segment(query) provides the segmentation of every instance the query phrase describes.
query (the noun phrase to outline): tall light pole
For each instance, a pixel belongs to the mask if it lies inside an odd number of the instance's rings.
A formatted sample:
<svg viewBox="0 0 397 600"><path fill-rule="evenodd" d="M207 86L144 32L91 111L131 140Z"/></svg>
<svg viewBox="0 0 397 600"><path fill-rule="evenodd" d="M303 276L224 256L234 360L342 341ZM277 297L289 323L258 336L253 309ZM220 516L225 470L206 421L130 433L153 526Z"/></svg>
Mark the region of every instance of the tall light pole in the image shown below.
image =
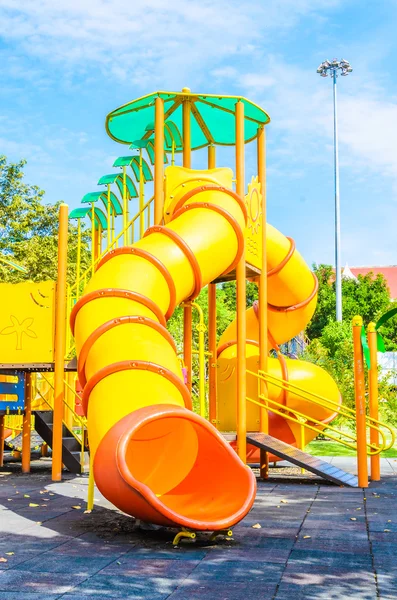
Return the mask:
<svg viewBox="0 0 397 600"><path fill-rule="evenodd" d="M340 206L339 183L339 167L338 144L337 106L337 98L336 87L338 72L342 76L346 76L353 70L349 62L343 59L340 61L334 59L331 61L327 60L320 64L317 71L322 77L327 77L329 72L333 82L333 101L334 123L334 173L335 195L335 260L336 282L336 321L342 321L342 279L340 255Z"/></svg>

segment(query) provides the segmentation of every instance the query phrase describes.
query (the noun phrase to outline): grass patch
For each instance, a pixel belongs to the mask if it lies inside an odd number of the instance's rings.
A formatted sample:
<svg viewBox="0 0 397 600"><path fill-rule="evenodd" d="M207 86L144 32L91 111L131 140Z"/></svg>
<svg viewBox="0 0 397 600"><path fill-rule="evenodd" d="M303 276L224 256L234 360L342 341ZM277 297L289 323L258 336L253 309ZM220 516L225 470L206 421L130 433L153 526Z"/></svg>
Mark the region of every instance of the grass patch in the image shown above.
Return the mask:
<svg viewBox="0 0 397 600"><path fill-rule="evenodd" d="M316 440L311 442L306 446L305 451L315 456L356 456L355 451L339 443L333 441L321 440ZM392 448L381 453L381 457L392 458L397 458L397 449Z"/></svg>

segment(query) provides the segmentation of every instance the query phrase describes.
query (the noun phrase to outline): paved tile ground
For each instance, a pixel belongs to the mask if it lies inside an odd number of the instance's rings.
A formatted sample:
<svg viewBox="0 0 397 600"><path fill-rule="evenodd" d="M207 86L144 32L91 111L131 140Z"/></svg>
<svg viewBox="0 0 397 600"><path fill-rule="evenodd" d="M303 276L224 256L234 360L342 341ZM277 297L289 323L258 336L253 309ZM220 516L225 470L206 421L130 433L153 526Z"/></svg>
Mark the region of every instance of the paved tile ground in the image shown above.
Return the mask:
<svg viewBox="0 0 397 600"><path fill-rule="evenodd" d="M172 544L174 531L140 525L113 507L97 493L95 510L90 514L84 514L88 478L67 475L61 483L51 483L48 459L33 463L31 475L21 475L19 464L8 463L0 472L0 559L0 584L0 600L91 600L95 599L182 600L248 600L353 599L397 599L397 461L390 460L383 465L386 474L380 483L374 483L366 490L336 487L313 479L289 482L281 477L258 483L258 494L253 510L234 530L233 540L211 543L204 536L175 550ZM337 458L338 466L354 470L353 460Z"/></svg>

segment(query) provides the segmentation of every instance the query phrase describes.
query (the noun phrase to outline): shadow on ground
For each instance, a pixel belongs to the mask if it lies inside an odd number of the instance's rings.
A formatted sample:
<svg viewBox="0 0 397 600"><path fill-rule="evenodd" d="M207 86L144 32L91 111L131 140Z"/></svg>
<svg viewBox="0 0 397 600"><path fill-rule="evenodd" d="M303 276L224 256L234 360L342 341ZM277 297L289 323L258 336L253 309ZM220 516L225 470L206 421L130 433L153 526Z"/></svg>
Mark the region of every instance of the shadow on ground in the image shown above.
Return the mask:
<svg viewBox="0 0 397 600"><path fill-rule="evenodd" d="M0 600L43 600L59 598L74 600L110 598L164 600L189 599L234 600L303 598L323 600L349 598L364 600L397 598L395 557L397 553L397 477L389 477L367 490L344 488L310 482L299 484L273 481L259 482L257 498L252 512L234 530L233 540L211 543L205 535L176 549L171 544L176 531L142 525L117 510L98 494L94 511L90 514L84 513L88 479L65 474L63 482L51 483L50 461L33 463L31 475L22 475L18 464L8 463L0 472L0 555L6 562L0 562Z"/></svg>

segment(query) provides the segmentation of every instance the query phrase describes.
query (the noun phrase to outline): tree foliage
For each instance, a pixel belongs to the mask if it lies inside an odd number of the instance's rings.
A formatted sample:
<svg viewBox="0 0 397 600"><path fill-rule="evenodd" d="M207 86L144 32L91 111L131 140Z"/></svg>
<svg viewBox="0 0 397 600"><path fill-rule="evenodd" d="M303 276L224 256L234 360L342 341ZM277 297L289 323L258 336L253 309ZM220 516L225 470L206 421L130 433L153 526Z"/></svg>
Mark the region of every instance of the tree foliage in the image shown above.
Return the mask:
<svg viewBox="0 0 397 600"><path fill-rule="evenodd" d="M321 337L313 339L304 352L302 358L319 365L331 375L337 384L342 396L344 404L351 409L355 409L354 378L353 350L352 327L348 321L338 322L334 321L327 324L324 328ZM397 425L397 398L395 387L391 385L387 377L379 377L379 399L380 419L395 426ZM353 422L347 424L354 427ZM344 421L340 417L337 421ZM366 379L368 375L366 371Z"/></svg>
<svg viewBox="0 0 397 600"><path fill-rule="evenodd" d="M57 276L57 248L59 203L52 205L43 202L45 192L35 185L28 184L24 180L24 167L27 161L21 160L16 163L9 163L5 156L0 156L0 253L7 258L20 264L26 268L28 272L24 273L0 263L0 281L14 283L29 280L34 281L55 280ZM68 256L68 282L73 283L75 276L75 269L77 254L77 227L69 221ZM82 239L81 266L82 270L89 266L88 236L87 232L83 231Z"/></svg>
<svg viewBox="0 0 397 600"><path fill-rule="evenodd" d="M385 278L380 274L376 276L369 272L366 276L359 275L357 280L345 278L342 279L342 306L343 320L349 323L355 315L361 315L365 325L372 321L376 321L388 308L390 304L390 296ZM332 267L328 265L314 265L313 269L319 281L318 301L316 311L306 330L307 336L311 339L321 337L324 328L335 319L336 294Z"/></svg>

